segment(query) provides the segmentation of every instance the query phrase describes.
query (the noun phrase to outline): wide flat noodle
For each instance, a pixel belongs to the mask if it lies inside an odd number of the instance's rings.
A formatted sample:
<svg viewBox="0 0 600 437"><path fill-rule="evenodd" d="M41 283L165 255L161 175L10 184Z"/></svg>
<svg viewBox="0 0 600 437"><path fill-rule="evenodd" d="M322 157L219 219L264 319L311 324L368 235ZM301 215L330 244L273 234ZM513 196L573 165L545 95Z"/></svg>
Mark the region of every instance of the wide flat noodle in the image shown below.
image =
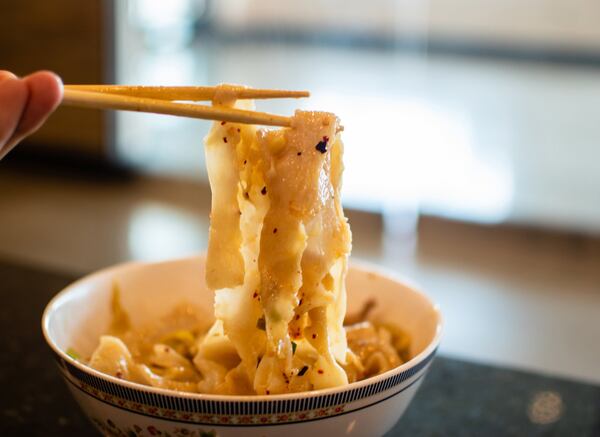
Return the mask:
<svg viewBox="0 0 600 437"><path fill-rule="evenodd" d="M347 348L343 322L346 306L344 281L351 236L340 202L343 145L339 139L337 118L332 114L297 111L291 129L257 131L255 127L225 123L215 123L207 139L207 159L213 196L209 258L219 253L233 254L234 261L214 261L207 275L208 285L216 290L215 313L224 335L236 349L241 359L241 367L214 372L218 363L208 365L205 359L199 361L213 380L219 374L222 381L211 385L213 391L224 392L224 373L235 371L238 381L243 370L255 392L265 394L334 386L347 383L346 374L340 365L346 362ZM224 88L220 104L230 104L228 91ZM200 341L198 356L203 356L204 343ZM215 186L223 177L226 188ZM225 224L217 224L219 217L225 217ZM222 245L218 238L229 238ZM241 276L238 255L242 260ZM219 147L226 150L214 152Z"/></svg>
<svg viewBox="0 0 600 437"><path fill-rule="evenodd" d="M341 141L337 140L337 118L331 114L298 111L294 117L293 128L286 131L285 146L274 157L272 169L269 174L267 187L271 202L271 207L265 219L261 240L259 263L261 271L261 287L267 325L268 340L266 355L276 357L280 372L272 372L276 380L266 384L273 391L281 373L293 376L298 369L291 369L292 346L288 328L290 323L308 313L308 318L291 326L291 331L298 339L304 338L319 352L319 360L311 367L307 376L318 389L348 383L344 371L336 362L333 355L334 343L344 349L338 358L345 362L346 344L343 335L343 317L338 320L339 327L335 326L333 314L328 317L327 308L342 303L345 307L345 296L334 290L334 286L340 284L328 273L339 257L346 259L350 249L350 236L347 224L336 205L339 201L339 187L332 183L341 181L337 174L332 179L332 168L341 169L339 163L332 164L332 158L341 158ZM268 144L270 135L265 135L264 139Z"/></svg>
<svg viewBox="0 0 600 437"><path fill-rule="evenodd" d="M228 193L229 210L235 209L235 218L237 225L235 240L230 246L242 260L242 267L240 272L238 265L221 264L218 272L229 278L229 269L235 271L236 278L243 277L241 283L230 281L225 284L217 278L207 278L208 285L216 289L215 316L222 324L228 340L235 344L243 367L236 372L244 373L249 381L253 381L258 361L264 350L265 333L256 328L257 321L262 315L258 292L259 284L257 254L259 250L259 240L263 217L268 209L268 198L260 193L264 184L263 175L265 171L266 161L257 139L257 129L253 126L222 122L216 122L206 140L207 146L218 148L225 145L231 153L218 155L207 154L207 165L235 169L235 182ZM215 384L212 391L226 394L231 388ZM212 226L216 221L216 217L211 217L211 237L219 238L220 234L212 233ZM234 106L250 109L252 104L238 102ZM208 162L211 159L219 159L218 163ZM201 343L199 355L204 350ZM209 248L208 258L212 255ZM239 375L234 380L240 381ZM226 90L221 94L227 96ZM221 287L213 286L221 283Z"/></svg>
<svg viewBox="0 0 600 437"><path fill-rule="evenodd" d="M205 148L207 168L212 194L211 221L206 268L206 280L209 287L215 289L230 287L242 284L244 279L244 271L243 258L240 251L242 238L240 228L240 212L237 202L239 175L236 157L235 144L226 143L226 137L221 135L218 129L213 129L205 141Z"/></svg>

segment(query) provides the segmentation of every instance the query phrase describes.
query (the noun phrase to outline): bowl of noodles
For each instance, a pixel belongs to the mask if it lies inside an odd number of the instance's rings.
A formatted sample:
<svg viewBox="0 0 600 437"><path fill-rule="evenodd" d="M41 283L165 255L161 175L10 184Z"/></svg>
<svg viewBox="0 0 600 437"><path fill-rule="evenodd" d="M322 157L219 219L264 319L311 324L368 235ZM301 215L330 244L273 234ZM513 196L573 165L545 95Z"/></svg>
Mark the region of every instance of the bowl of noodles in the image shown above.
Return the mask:
<svg viewBox="0 0 600 437"><path fill-rule="evenodd" d="M348 342L365 359L369 358L368 350L372 348L372 362L362 364L373 374L337 387L281 394L239 395L194 392L156 382L150 385L125 379L119 372L119 352L114 352L117 363L111 374L90 367L90 358L108 332L127 329L121 336L135 357L140 348L150 350L148 359L139 359L155 374L167 375L160 368L169 368L168 355L152 357L155 347L172 349L186 356L184 345L199 339L213 328L214 293L204 285L205 256L152 264L130 263L108 268L77 281L58 294L49 304L43 316L42 329L68 388L87 416L104 435L121 435L274 436L286 433L291 436L322 435L342 435L371 436L382 435L400 419L421 383L440 341L441 317L436 305L425 295L407 283L363 265L352 265L347 274ZM236 365L228 348L216 341L211 352L213 359L222 361L232 368ZM399 364L391 369L379 355L386 352L379 342L388 343L398 350ZM310 378L309 372L305 371L299 378ZM118 302L114 301L118 289Z"/></svg>
<svg viewBox="0 0 600 437"><path fill-rule="evenodd" d="M66 288L51 301L43 316L42 329L72 394L99 430L106 435L281 436L304 436L308 433L365 436L383 435L400 418L418 388L438 347L442 320L436 306L421 292L404 282L370 268L348 265L352 236L341 202L343 163L342 127L334 113L297 111L286 128L270 130L223 121L215 122L205 141L207 170L212 194L208 248L206 256L150 264L138 263L119 265L91 275ZM212 104L251 110L252 102L235 100L235 88L222 86Z"/></svg>

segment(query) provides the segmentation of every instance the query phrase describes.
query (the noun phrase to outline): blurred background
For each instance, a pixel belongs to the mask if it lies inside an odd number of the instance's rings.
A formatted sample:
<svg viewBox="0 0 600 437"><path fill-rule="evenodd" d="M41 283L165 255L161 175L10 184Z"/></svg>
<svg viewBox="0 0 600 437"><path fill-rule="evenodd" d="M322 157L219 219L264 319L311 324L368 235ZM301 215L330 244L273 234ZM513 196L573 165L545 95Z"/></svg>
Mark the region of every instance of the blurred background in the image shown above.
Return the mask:
<svg viewBox="0 0 600 437"><path fill-rule="evenodd" d="M103 83L169 85L212 85L227 81L261 87L311 90L310 100L259 102L258 109L290 115L296 108L334 111L345 125L346 163L344 201L354 234L354 257L377 264L416 281L440 303L447 322L442 352L448 356L600 382L600 47L600 3L592 0L372 0L368 2L341 0L218 0L98 0L10 1L0 3L0 67L23 75L38 69L53 69L68 83ZM210 123L174 117L60 108L45 127L0 164L0 261L80 275L117 262L133 259L154 260L186 255L206 249L210 197L201 142Z"/></svg>

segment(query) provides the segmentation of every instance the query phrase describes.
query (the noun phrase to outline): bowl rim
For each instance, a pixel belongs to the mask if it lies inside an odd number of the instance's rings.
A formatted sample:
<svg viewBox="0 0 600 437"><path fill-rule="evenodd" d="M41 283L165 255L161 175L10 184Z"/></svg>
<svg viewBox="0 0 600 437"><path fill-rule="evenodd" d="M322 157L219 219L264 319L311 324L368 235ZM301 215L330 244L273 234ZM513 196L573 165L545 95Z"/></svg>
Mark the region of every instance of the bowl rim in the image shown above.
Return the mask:
<svg viewBox="0 0 600 437"><path fill-rule="evenodd" d="M66 362L83 372L121 386L131 389L159 395L184 398L192 400L218 401L225 402L269 402L323 396L369 386L413 368L436 352L440 342L443 328L443 320L439 305L423 292L413 282L390 270L363 260L351 260L349 267L365 272L369 272L407 287L425 299L432 309L436 319L435 332L433 338L423 350L404 364L377 375L341 386L302 392L266 395L230 395L184 392L150 386L118 378L99 371L71 357L55 343L49 332L49 323L51 315L60 305L65 298L83 283L100 276L116 271L138 267L158 265L205 259L205 253L159 261L132 261L116 264L96 271L84 276L68 285L55 295L46 306L43 312L41 322L42 332L45 340L54 353Z"/></svg>

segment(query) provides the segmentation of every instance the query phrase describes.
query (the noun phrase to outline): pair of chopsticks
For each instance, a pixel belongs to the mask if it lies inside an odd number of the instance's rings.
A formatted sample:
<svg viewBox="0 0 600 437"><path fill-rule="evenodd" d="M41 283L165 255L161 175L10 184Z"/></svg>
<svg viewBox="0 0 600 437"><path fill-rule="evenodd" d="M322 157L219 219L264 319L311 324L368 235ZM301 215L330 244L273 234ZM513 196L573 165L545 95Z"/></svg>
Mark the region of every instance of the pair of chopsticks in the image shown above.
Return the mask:
<svg viewBox="0 0 600 437"><path fill-rule="evenodd" d="M182 86L178 87L156 86L83 85L65 85L62 104L70 106L133 111L155 113L212 120L264 125L290 127L292 118L269 113L225 107L217 107L187 103L179 103L174 101L210 101L218 95L219 87L204 87ZM227 88L227 94L238 99L300 98L309 96L309 92L284 90L258 89L239 87Z"/></svg>

